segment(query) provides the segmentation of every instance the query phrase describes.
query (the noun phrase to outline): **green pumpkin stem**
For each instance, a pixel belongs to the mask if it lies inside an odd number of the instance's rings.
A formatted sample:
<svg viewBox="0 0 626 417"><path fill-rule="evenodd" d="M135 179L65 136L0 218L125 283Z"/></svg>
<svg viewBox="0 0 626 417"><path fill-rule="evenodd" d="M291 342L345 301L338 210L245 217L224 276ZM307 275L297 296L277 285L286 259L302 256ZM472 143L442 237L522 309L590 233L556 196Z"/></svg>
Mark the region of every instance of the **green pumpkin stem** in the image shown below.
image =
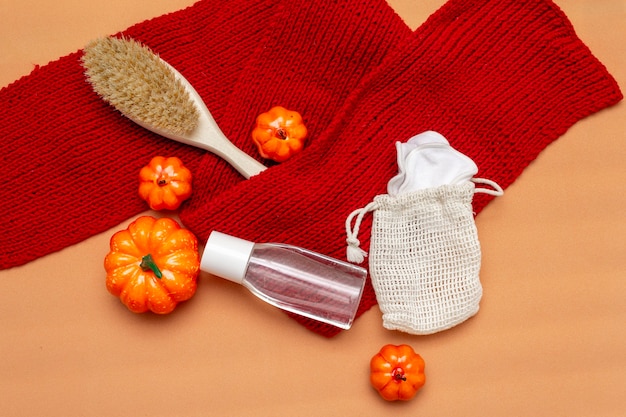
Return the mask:
<svg viewBox="0 0 626 417"><path fill-rule="evenodd" d="M162 273L160 269L159 269L151 255L152 254L148 254L144 256L143 256L142 260L139 266L141 267L143 271L147 271L149 270L153 271L153 272L157 278L161 279L162 277Z"/></svg>

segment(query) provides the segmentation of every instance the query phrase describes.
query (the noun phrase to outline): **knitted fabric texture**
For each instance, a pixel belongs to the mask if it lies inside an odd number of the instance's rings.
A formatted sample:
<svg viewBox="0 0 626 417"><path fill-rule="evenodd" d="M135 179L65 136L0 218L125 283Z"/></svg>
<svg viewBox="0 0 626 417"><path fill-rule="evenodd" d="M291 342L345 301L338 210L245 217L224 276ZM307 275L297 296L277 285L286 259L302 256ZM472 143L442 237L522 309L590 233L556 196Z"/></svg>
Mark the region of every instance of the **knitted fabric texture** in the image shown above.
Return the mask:
<svg viewBox="0 0 626 417"><path fill-rule="evenodd" d="M80 61L83 52L78 51L41 67L0 91L0 114L4 115L0 128L0 174L9 185L0 189L0 268L13 267L74 244L113 227L149 208L137 195L138 171L155 155L176 156L183 160L186 166L195 172L205 152L154 135L123 117L100 99L86 81ZM227 98L234 87L243 66L267 31L267 22L272 20L279 5L269 0L243 1L210 0L200 2L189 8L141 23L126 30L124 34L145 43L186 76L207 102L215 119L223 121ZM226 188L233 183L216 182L213 189Z"/></svg>
<svg viewBox="0 0 626 417"><path fill-rule="evenodd" d="M137 173L154 155L177 156L196 174L196 188L201 198L217 195L243 179L227 163L203 151L156 136L121 116L97 96L85 80L79 51L42 67L0 91L1 126L0 173L10 187L2 187L0 202L0 269L16 266L61 249L115 226L148 208L137 195ZM336 1L206 0L184 10L141 23L122 33L144 43L184 75L203 97L216 121L231 140L250 155L261 160L250 138L250 130L257 114L277 103L306 113L306 122L311 136L319 134L363 76L380 62L390 48L412 32L384 1ZM254 69L243 71L254 62Z"/></svg>
<svg viewBox="0 0 626 417"><path fill-rule="evenodd" d="M564 15L553 3L543 0L518 1L510 0L475 1L451 0L385 57L383 63L365 76L324 130L315 132L307 149L299 155L219 194L201 194L210 178L200 177L200 191L180 213L182 221L202 239L215 229L253 241L273 241L289 243L342 259L345 255L344 220L351 211L384 192L388 180L395 172L395 140L404 140L426 130L434 130L449 138L453 147L473 160L479 167L481 177L489 178L504 187L509 186L539 152L581 118L620 100L621 94L614 80L578 38ZM247 82L232 94L229 109L247 108L246 103L256 103L265 92L252 88ZM304 68L316 67L315 55L294 53L279 43L269 48L286 60ZM329 337L338 330L298 317L293 317L310 328ZM366 286L358 316L377 302L373 288ZM493 197L478 194L473 200L474 212L478 213ZM293 100L294 90L281 90L271 93L277 102ZM245 73L263 74L267 68L264 61L246 68ZM314 95L304 93L307 101L322 107L327 105ZM261 109L250 108L242 120L251 120ZM370 236L371 223L363 223L363 236ZM277 71L272 68L272 84L276 84ZM365 250L370 242L366 240L361 244Z"/></svg>
<svg viewBox="0 0 626 417"><path fill-rule="evenodd" d="M479 275L481 260L480 245L472 211L472 201L475 187L471 181L460 185L446 185L393 196L387 194L376 196L369 258L369 271L379 306L383 314L383 327L392 330L398 330L413 334L429 334L448 329L466 320L478 312L482 291Z"/></svg>
<svg viewBox="0 0 626 417"><path fill-rule="evenodd" d="M195 173L194 195L179 214L186 225L204 241L213 229L254 241L282 241L342 259L345 241L342 224L350 210L382 192L394 168L394 142L431 128L457 141L451 145L477 162L482 174L507 187L542 149L580 119L622 99L615 81L576 35L564 14L550 1L450 0L413 34L384 1L201 0L192 7L133 26L123 33L146 44L185 76L201 94L224 133L249 155L257 155L249 136L256 115L277 104L300 111L310 131L305 152L246 181L216 156L153 135L120 116L92 92L79 65L80 51L46 65L0 91L0 109L3 115L0 172L5 180L0 201L0 268L12 267L63 248L108 229L147 208L137 195L136 173L153 155L178 156ZM297 317L303 325L328 337L339 330ZM372 287L367 286L359 314L376 303ZM490 199L476 197L473 209L478 212Z"/></svg>

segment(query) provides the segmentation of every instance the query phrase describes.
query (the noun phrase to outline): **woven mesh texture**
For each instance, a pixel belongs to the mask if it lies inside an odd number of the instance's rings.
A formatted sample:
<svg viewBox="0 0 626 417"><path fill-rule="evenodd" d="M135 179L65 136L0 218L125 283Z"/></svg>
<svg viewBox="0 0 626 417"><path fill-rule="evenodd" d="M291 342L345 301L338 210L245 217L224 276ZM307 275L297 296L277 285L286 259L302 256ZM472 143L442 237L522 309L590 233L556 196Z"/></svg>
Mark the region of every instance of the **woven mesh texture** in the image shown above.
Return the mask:
<svg viewBox="0 0 626 417"><path fill-rule="evenodd" d="M384 328L416 334L429 334L450 328L466 320L477 312L482 294L482 288L479 278L481 254L471 203L474 195L474 184L470 182L460 185L449 185L417 191L397 196L381 195L374 199L377 207L374 213L369 259L369 268L372 282L383 317Z"/></svg>

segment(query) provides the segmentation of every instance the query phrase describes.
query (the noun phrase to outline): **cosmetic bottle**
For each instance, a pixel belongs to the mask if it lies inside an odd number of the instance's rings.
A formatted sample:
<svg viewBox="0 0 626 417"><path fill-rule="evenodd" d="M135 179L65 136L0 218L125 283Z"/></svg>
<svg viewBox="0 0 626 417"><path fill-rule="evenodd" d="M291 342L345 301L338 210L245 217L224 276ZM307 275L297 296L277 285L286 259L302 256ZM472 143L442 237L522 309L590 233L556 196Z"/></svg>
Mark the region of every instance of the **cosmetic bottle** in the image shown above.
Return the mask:
<svg viewBox="0 0 626 417"><path fill-rule="evenodd" d="M345 329L350 328L357 311L368 272L364 268L295 246L278 243L256 243L218 232L213 230L206 244L201 260L201 270L242 285L262 300L281 309Z"/></svg>

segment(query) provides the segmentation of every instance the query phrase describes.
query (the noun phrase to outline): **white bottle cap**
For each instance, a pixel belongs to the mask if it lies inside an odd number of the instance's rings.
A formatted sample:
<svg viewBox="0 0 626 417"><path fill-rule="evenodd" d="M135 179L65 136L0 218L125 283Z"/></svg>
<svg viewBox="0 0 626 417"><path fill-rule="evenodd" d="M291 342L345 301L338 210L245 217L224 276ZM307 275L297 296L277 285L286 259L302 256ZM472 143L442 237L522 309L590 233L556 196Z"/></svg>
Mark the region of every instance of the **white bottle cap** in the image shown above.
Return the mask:
<svg viewBox="0 0 626 417"><path fill-rule="evenodd" d="M213 230L208 239L201 259L200 268L204 271L222 278L241 284L245 276L250 256L253 249L254 243L249 241L218 232Z"/></svg>

